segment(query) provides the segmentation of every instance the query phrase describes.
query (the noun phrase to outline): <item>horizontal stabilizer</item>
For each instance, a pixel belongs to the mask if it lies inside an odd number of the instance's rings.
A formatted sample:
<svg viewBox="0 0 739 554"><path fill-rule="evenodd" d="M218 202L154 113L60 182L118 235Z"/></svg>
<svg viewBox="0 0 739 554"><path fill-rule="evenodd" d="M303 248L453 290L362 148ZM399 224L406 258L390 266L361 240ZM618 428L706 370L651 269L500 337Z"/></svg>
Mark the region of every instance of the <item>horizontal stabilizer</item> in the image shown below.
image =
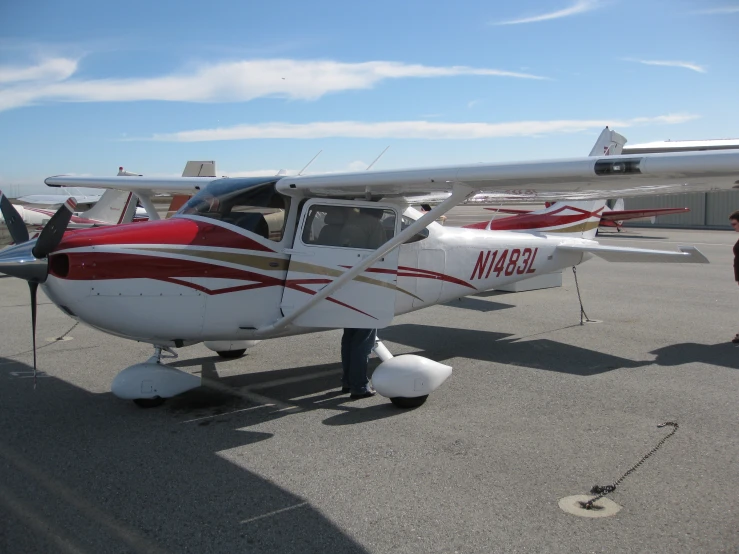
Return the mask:
<svg viewBox="0 0 739 554"><path fill-rule="evenodd" d="M558 250L576 251L593 254L610 262L645 262L668 263L709 263L708 259L696 248L691 246L678 246L679 252L654 250L613 246L570 244L557 245Z"/></svg>

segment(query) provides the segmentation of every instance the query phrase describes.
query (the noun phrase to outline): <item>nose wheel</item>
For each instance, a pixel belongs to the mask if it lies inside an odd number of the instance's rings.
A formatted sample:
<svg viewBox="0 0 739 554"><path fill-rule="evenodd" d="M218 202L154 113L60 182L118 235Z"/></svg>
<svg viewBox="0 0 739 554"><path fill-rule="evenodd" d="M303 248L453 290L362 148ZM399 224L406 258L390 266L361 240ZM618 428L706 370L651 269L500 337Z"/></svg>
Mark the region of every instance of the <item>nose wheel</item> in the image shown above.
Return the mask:
<svg viewBox="0 0 739 554"><path fill-rule="evenodd" d="M222 350L216 351L219 357L226 359L233 359L242 357L246 353L246 348L242 349L232 350Z"/></svg>
<svg viewBox="0 0 739 554"><path fill-rule="evenodd" d="M165 403L165 398L157 396L152 398L141 398L133 399L134 403L141 408L152 408L160 406Z"/></svg>
<svg viewBox="0 0 739 554"><path fill-rule="evenodd" d="M147 362L136 364L123 370L115 377L111 386L111 392L116 396L123 399L131 400L138 406L142 408L152 408L162 405L166 399L201 386L201 377L197 376L166 365L160 362L164 352L168 353L167 358L177 358L176 353L167 347L155 346L155 353Z"/></svg>
<svg viewBox="0 0 739 554"><path fill-rule="evenodd" d="M427 394L422 396L416 397L396 397L390 398L391 403L399 408L406 409L417 408L424 404L427 399L429 395Z"/></svg>

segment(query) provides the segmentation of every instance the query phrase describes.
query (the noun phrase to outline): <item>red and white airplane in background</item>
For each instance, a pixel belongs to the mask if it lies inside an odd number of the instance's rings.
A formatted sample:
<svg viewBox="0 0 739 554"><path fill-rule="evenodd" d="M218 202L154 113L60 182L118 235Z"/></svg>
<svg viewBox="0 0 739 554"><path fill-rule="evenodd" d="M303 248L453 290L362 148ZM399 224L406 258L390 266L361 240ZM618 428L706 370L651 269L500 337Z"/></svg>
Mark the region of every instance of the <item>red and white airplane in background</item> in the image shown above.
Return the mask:
<svg viewBox="0 0 739 554"><path fill-rule="evenodd" d="M11 204L0 196L0 205L17 245L0 252L0 271L29 281L34 326L37 287L40 283L50 300L73 318L108 333L154 345L154 356L123 370L113 379L112 393L147 406L201 385L200 377L160 363L162 351L202 342L223 356L239 356L256 341L335 328L382 328L391 324L394 316L580 264L593 255L616 262L708 262L695 247L682 246L675 252L600 245L593 237L604 198L737 188L739 184L739 151L625 156L594 156L574 159L305 176L218 179L122 177L104 178L50 177L47 184L104 188L125 188L144 197L154 189L200 190L171 219L139 225L119 225L64 233L73 211L63 205L37 239L28 241ZM434 220L476 193L537 202L566 200L573 209L582 211L581 226L569 232L497 232L440 226ZM376 390L400 407L418 406L452 373L450 367L416 355L391 356L379 341L375 350L383 361L371 377ZM444 192L450 196L424 215L410 206L420 197ZM377 220L384 230L378 240Z"/></svg>
<svg viewBox="0 0 739 554"><path fill-rule="evenodd" d="M73 212L67 229L79 229L159 219L159 215L152 202L148 202L151 212L137 206L139 197L129 190L120 190L111 187L94 201L92 208L83 212ZM30 237L35 239L56 212L47 207L41 208L13 204L16 214L25 224ZM207 177L212 178L216 176L215 161L187 161L182 177ZM48 200L48 205L63 204L71 200L76 208L80 205L76 196L56 195L37 195L36 201ZM12 244L13 240L6 226L2 225L0 229L0 247ZM178 209L189 196L174 196L169 207L169 214ZM142 175L124 170L120 167L116 177L142 177ZM90 200L91 196L83 196L83 200ZM160 192L156 188L152 193Z"/></svg>
<svg viewBox="0 0 739 554"><path fill-rule="evenodd" d="M78 229L99 226L115 225L134 221L136 214L136 208L137 200L135 194L129 191L106 190L93 207L86 211L72 213L68 229ZM57 211L44 208L17 205L13 206L20 219L28 229L29 236L36 237ZM0 229L0 247L8 245L13 243L13 237L3 225ZM63 197L63 202L71 202L76 209L77 204L75 197Z"/></svg>
<svg viewBox="0 0 739 554"><path fill-rule="evenodd" d="M84 209L89 209L102 198L102 194L90 194L83 192L78 188L74 188L60 187L62 191L61 194L35 194L18 197L17 200L26 204L31 204L57 207L64 203L68 198L74 198L78 208L87 207Z"/></svg>
<svg viewBox="0 0 739 554"><path fill-rule="evenodd" d="M496 219L495 214L491 220L467 225L464 227L491 230L513 230L522 229L527 230L540 229L544 231L551 231L558 225L557 218L563 218L560 224L567 226L569 221L573 214L565 212L561 203L546 203L545 208L537 211L500 207L484 209L499 213L510 214L514 216ZM623 199L619 198L612 209L605 203L600 212L599 228L616 228L619 233L625 220L644 219L651 219L654 224L656 216L686 213L690 211L688 207L680 208L662 208L623 210L624 203Z"/></svg>

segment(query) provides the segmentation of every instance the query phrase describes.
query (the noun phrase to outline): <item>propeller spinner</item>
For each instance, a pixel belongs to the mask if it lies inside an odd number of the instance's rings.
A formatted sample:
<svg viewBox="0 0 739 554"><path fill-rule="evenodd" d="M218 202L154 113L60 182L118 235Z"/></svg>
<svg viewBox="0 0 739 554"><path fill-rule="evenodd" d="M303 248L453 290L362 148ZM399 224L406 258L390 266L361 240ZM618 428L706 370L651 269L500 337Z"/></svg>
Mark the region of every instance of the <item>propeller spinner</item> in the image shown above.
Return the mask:
<svg viewBox="0 0 739 554"><path fill-rule="evenodd" d="M34 383L36 368L36 331L37 291L39 283L43 283L48 275L48 255L58 246L71 219L76 203L75 198L69 198L51 218L42 231L38 239L29 240L29 235L24 221L5 195L0 190L0 210L7 225L12 238L16 245L7 248L0 252L0 272L27 280L29 285L31 301Z"/></svg>

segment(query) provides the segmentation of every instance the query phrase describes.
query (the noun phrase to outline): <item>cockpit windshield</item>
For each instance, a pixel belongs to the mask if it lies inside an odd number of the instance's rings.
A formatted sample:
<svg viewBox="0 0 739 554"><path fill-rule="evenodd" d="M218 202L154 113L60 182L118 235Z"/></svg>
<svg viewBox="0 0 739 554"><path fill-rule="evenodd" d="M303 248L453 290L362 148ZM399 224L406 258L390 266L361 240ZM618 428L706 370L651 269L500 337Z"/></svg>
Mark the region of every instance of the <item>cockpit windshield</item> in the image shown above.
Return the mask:
<svg viewBox="0 0 739 554"><path fill-rule="evenodd" d="M289 198L278 193L275 189L276 180L263 178L229 178L211 182L206 188L195 195L178 211L176 215L196 215L229 223L273 241L280 241L283 237Z"/></svg>

